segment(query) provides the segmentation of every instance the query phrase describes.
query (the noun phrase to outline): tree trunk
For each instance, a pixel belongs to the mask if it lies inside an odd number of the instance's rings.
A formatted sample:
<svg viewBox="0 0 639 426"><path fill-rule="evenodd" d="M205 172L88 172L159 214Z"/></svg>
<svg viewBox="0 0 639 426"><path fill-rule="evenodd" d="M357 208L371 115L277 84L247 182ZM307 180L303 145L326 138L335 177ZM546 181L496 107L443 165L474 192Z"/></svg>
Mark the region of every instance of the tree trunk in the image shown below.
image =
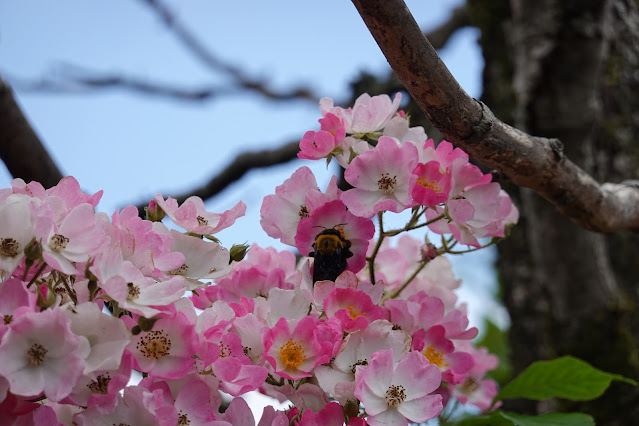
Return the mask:
<svg viewBox="0 0 639 426"><path fill-rule="evenodd" d="M470 21L482 30L481 42L485 59L483 100L498 117L533 135L561 139L567 157L599 180L615 182L639 177L639 5L636 0L508 0L493 1L469 0ZM536 360L553 358L569 354L584 359L600 369L634 378L639 378L639 271L639 235L630 231L604 235L584 230L557 212L553 206L529 190L510 187L509 192L518 203L521 213L520 224L514 228L512 237L500 243L498 268L503 297L512 319L510 338L512 362L517 372ZM614 383L602 399L585 403L551 401L535 404L521 401L505 407L539 413L551 410L588 412L601 424L633 424L639 416L639 389L620 383Z"/></svg>

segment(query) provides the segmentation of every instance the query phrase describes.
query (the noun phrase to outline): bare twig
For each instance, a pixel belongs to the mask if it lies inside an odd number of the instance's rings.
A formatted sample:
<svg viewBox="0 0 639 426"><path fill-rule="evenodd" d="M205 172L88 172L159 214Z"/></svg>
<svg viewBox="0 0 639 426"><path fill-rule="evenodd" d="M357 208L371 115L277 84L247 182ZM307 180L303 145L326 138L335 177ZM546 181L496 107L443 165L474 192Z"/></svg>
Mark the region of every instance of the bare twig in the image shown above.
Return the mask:
<svg viewBox="0 0 639 426"><path fill-rule="evenodd" d="M559 211L584 228L595 231L610 232L622 229L639 229L639 189L631 185L607 183L601 185L563 155L561 142L557 140L531 136L498 120L486 105L468 96L452 76L422 32L402 0L352 0L392 68L432 123L448 140L465 150L473 157L488 166L502 172L518 185L531 188L556 206Z"/></svg>
<svg viewBox="0 0 639 426"><path fill-rule="evenodd" d="M62 178L62 174L15 101L11 88L0 78L0 158L5 164L10 174L14 177L24 179L27 183L33 180L37 181L47 188L58 184Z"/></svg>
<svg viewBox="0 0 639 426"><path fill-rule="evenodd" d="M266 83L245 74L240 68L220 60L186 27L181 24L173 12L169 7L159 0L141 0L154 10L165 25L182 43L196 58L214 72L222 72L232 77L238 85L247 90L255 92L269 99L280 100L300 99L310 101L317 104L319 97L313 93L311 89L304 86L300 86L293 88L285 93L278 92L268 87Z"/></svg>
<svg viewBox="0 0 639 426"><path fill-rule="evenodd" d="M114 74L108 74L86 69L78 71L82 68L72 65L69 69L63 68L57 72L58 76L53 78L47 76L38 81L32 81L15 78L10 79L22 92L51 93L93 93L97 90L116 89L121 89L148 95L186 101L204 101L216 99L222 96L235 95L239 90L232 87L225 87L203 86L190 88L164 83L151 81L147 78Z"/></svg>
<svg viewBox="0 0 639 426"><path fill-rule="evenodd" d="M470 22L466 5L464 4L453 9L451 16L436 28L430 31L425 32L425 35L435 49L439 49L443 48L450 38L457 30L470 26Z"/></svg>
<svg viewBox="0 0 639 426"><path fill-rule="evenodd" d="M194 195L207 200L220 192L232 183L238 180L247 172L255 168L266 167L287 162L296 158L299 151L299 142L289 142L276 149L256 152L250 152L241 154L221 172L211 178L208 182L201 186L190 190L176 196L170 195L181 203L189 197ZM147 203L141 203L137 206L141 216L144 217L144 207L149 204Z"/></svg>

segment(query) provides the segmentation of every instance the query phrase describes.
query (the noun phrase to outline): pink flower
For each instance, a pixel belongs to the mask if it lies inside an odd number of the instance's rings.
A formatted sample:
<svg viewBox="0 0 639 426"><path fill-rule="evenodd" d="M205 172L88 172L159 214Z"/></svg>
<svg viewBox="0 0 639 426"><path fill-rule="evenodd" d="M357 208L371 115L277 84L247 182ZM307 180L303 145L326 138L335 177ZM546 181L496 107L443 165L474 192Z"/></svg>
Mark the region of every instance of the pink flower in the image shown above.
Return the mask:
<svg viewBox="0 0 639 426"><path fill-rule="evenodd" d="M194 330L194 326L183 313L179 312L173 315L166 315L156 321L151 331L143 332L134 337L128 348L135 357L140 370L161 378L176 378L182 376L194 363L193 356L198 348L198 336Z"/></svg>
<svg viewBox="0 0 639 426"><path fill-rule="evenodd" d="M66 311L67 315L71 322L71 331L86 340L89 346L89 351L85 358L85 364L84 374L98 370L114 370L119 367L124 351L131 339L131 333L121 319L110 315L104 314L96 304L91 302L86 302Z"/></svg>
<svg viewBox="0 0 639 426"><path fill-rule="evenodd" d="M471 355L465 352L455 350L455 346L452 341L445 337L445 330L443 326L438 325L429 328L427 331L421 329L413 336L412 349L419 351L429 360L430 364L436 365L442 373L442 380L452 384L456 384L465 379L465 374L473 365L473 359Z"/></svg>
<svg viewBox="0 0 639 426"><path fill-rule="evenodd" d="M419 164L412 172L417 176L417 180L412 192L413 200L418 204L425 206L434 206L438 204L443 203L448 200L451 187L451 174L440 171L440 163L436 161L431 161L425 164Z"/></svg>
<svg viewBox="0 0 639 426"><path fill-rule="evenodd" d="M396 112L401 101L401 94L397 93L391 103L389 95L380 95L372 97L368 94L364 93L357 98L352 108L344 109L340 107L334 107L333 100L329 98L324 98L320 100L320 110L325 117L330 113L344 119L345 132L349 134L362 133L370 133L375 132L383 128L393 116Z"/></svg>
<svg viewBox="0 0 639 426"><path fill-rule="evenodd" d="M85 203L89 203L92 207L96 207L104 192L101 190L92 195L87 194L82 192L79 182L72 176L67 176L60 180L60 182L55 186L46 190L47 197L58 197L65 201L67 210L70 210L79 205Z"/></svg>
<svg viewBox="0 0 639 426"><path fill-rule="evenodd" d="M183 255L184 261L181 266L167 272L168 275L180 275L186 277L187 289L192 290L208 286L210 284L201 282L198 279L213 279L221 277L231 272L230 258L229 251L216 242L208 241L188 235L183 234L175 230L169 231L173 239L172 251Z"/></svg>
<svg viewBox="0 0 639 426"><path fill-rule="evenodd" d="M250 359L244 354L244 349L240 337L232 333L227 333L223 336L219 346L219 357L211 364L212 370L216 377L220 379L220 388L231 395L236 396L258 389L264 382L267 376L268 372L265 367L261 366L253 365Z"/></svg>
<svg viewBox="0 0 639 426"><path fill-rule="evenodd" d="M52 267L66 274L76 274L76 269L71 262L85 262L99 251L106 240L102 227L98 226L93 206L87 203L83 203L76 206L65 216L59 226L54 221L52 217L42 216L37 218L35 224L36 237L42 242L43 251L42 255L45 261Z"/></svg>
<svg viewBox="0 0 639 426"><path fill-rule="evenodd" d="M82 406L95 407L99 412L107 413L112 411L117 403L117 398L119 394L127 385L131 377L133 362L133 356L127 351L122 358L120 365L117 369L94 371L84 375L79 379L74 388L72 393L63 402Z"/></svg>
<svg viewBox="0 0 639 426"><path fill-rule="evenodd" d="M402 142L410 142L417 146L423 145L427 138L424 128L420 126L409 128L409 121L406 116L401 114L404 111L399 111L400 114L393 117L385 126L383 131L383 135L392 137Z"/></svg>
<svg viewBox="0 0 639 426"><path fill-rule="evenodd" d="M105 227L111 239L111 246L121 248L123 259L130 261L139 268L144 275L156 277L164 277L163 272L180 267L184 262L183 254L170 251L173 240L166 226L160 223L154 223L147 220L142 220L138 215L138 210L133 206L127 206L121 212L116 210L112 216L113 226Z"/></svg>
<svg viewBox="0 0 639 426"><path fill-rule="evenodd" d="M429 364L428 360L419 352L409 352L399 363L394 363L392 350L385 350L374 353L367 367L357 367L355 396L362 402L368 414L367 421L371 426L394 424L407 424L407 420L418 423L424 422L438 415L443 409L441 395L432 394L440 385L441 381L439 369L434 365Z"/></svg>
<svg viewBox="0 0 639 426"><path fill-rule="evenodd" d="M315 177L309 167L301 167L295 171L289 179L285 180L283 184L276 187L275 194L267 195L264 199L260 210L261 218L260 224L266 233L273 238L280 239L284 244L295 246L294 236L299 222L310 215L314 209L330 201L338 199L341 192L337 187L335 176L329 184L326 193L322 193L317 186Z"/></svg>
<svg viewBox="0 0 639 426"><path fill-rule="evenodd" d="M324 309L328 318L335 317L339 320L345 332L352 332L366 328L370 322L380 319L388 319L388 312L383 308L374 304L369 296L362 291L358 291L351 289L335 288L324 301Z"/></svg>
<svg viewBox="0 0 639 426"><path fill-rule="evenodd" d="M411 340L409 335L401 329L395 329L393 324L385 320L378 320L373 322L365 329L347 335L338 353L330 366L322 365L316 367L315 374L321 387L324 391L333 395L343 404L354 397L353 393L355 388L355 375L356 367L368 365L373 353L391 348L393 352L394 360L398 361L410 351Z"/></svg>
<svg viewBox="0 0 639 426"><path fill-rule="evenodd" d="M336 402L330 402L324 406L321 410L315 412L309 408L303 411L299 423L295 423L301 426L312 426L335 425L339 425L343 424L344 418L344 414L341 405Z"/></svg>
<svg viewBox="0 0 639 426"><path fill-rule="evenodd" d="M117 301L120 308L125 309L148 318L160 312L156 307L165 307L177 301L185 293L184 278L179 275L159 282L152 278L144 276L137 267L128 261L123 261L120 250L112 249L103 254L90 269L100 280L102 289L113 299Z"/></svg>
<svg viewBox="0 0 639 426"><path fill-rule="evenodd" d="M71 325L69 320L61 309L49 309L38 313L26 313L13 322L0 343L0 375L8 380L11 392L16 395L36 397L43 392L51 401L59 401L70 393L81 375L85 365L84 360L86 348L82 344L82 340L71 332Z"/></svg>
<svg viewBox="0 0 639 426"><path fill-rule="evenodd" d="M209 235L214 234L232 225L239 217L244 216L246 209L246 205L240 201L232 208L220 214L207 211L203 201L200 197L192 196L188 198L178 207L177 200L170 197L165 201L161 194L156 194L155 198L158 205L162 208L175 224L190 232L203 235Z"/></svg>
<svg viewBox="0 0 639 426"><path fill-rule="evenodd" d="M30 198L24 195L17 195L9 195L4 201L0 202L0 271L4 271L7 276L11 276L18 265L24 257L24 249L34 237L33 221L29 206Z"/></svg>
<svg viewBox="0 0 639 426"><path fill-rule="evenodd" d="M404 144L400 147L395 139L383 136L379 138L377 146L373 149L357 156L345 171L344 177L354 188L343 193L341 199L348 208L354 215L362 217L372 217L378 212L387 210L398 213L413 205L411 193L418 177L412 173L417 163L417 150L413 144Z"/></svg>
<svg viewBox="0 0 639 426"><path fill-rule="evenodd" d="M113 412L104 414L98 407L94 406L90 407L74 416L74 422L79 426L107 426L125 424L140 426L152 426L163 425L159 421L155 408L156 402L161 399L145 388L138 386L125 387L123 395L117 397L118 402ZM177 414L174 419L173 424L177 424Z"/></svg>
<svg viewBox="0 0 639 426"><path fill-rule="evenodd" d="M496 381L484 378L486 372L491 370L497 367L499 361L497 357L491 354L484 348L476 348L468 341L461 341L457 343L461 350L469 353L473 358L473 366L468 372L466 379L452 388L452 394L463 404L469 403L478 407L483 410L488 410L494 406L492 402L498 391ZM501 405L498 402L496 406Z"/></svg>
<svg viewBox="0 0 639 426"><path fill-rule="evenodd" d="M10 324L19 316L24 313L33 312L37 309L39 312L39 308L36 308L36 295L26 289L26 285L21 280L14 278L10 278L0 284L0 315L5 320L0 323L0 340L8 329Z"/></svg>
<svg viewBox="0 0 639 426"><path fill-rule="evenodd" d="M297 154L298 158L303 159L317 160L323 158L330 158L331 154L339 145L339 143L333 134L327 131L321 130L317 132L311 131L307 131L300 142L300 152Z"/></svg>
<svg viewBox="0 0 639 426"><path fill-rule="evenodd" d="M474 186L463 192L454 199L448 201L446 210L440 207L425 212L428 221L443 213L447 213L450 221L440 220L429 225L430 230L438 234L451 233L460 243L479 248L482 246L477 239L484 237L503 237L507 225L516 223L518 219L518 212L510 198L500 187L498 183L489 183Z"/></svg>
<svg viewBox="0 0 639 426"><path fill-rule="evenodd" d="M264 346L264 357L273 367L276 373L291 380L296 380L306 377L311 377L310 371L318 365L329 361L332 348L331 342L319 342L317 335L316 321L311 317L305 317L298 322L293 331L290 330L290 326L286 319L280 319L272 329L263 329L262 338Z"/></svg>
<svg viewBox="0 0 639 426"><path fill-rule="evenodd" d="M308 217L300 221L295 238L296 247L304 256L314 252L314 244L319 233L324 229L336 229L342 234L344 239L350 242L350 250L354 256L347 258L347 269L356 273L365 265L366 250L368 246L368 241L374 236L375 226L371 220L355 216L349 211L341 201L331 201L318 208Z"/></svg>

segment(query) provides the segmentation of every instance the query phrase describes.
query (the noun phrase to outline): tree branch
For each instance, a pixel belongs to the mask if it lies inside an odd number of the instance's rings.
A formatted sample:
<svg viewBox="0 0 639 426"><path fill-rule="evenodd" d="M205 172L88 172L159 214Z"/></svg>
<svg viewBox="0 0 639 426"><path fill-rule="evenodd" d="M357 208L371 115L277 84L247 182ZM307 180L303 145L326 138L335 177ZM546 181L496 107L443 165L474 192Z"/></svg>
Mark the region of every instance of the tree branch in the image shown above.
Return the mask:
<svg viewBox="0 0 639 426"><path fill-rule="evenodd" d="M62 174L31 126L13 97L12 89L0 77L0 157L13 177L20 177L27 182L38 181L46 188L57 185L62 178Z"/></svg>
<svg viewBox="0 0 639 426"><path fill-rule="evenodd" d="M182 87L165 83L152 82L145 78L115 74L107 74L89 70L79 71L80 67L73 66L74 72L69 72L62 70L60 74L65 78L59 81L46 77L36 81L24 81L19 78L10 79L16 87L19 87L21 91L43 93L93 93L97 90L111 89L115 88L132 91L142 94L186 101L202 101L211 100L223 96L236 95L239 90L231 87L221 88L210 86L203 86L195 88Z"/></svg>
<svg viewBox="0 0 639 426"><path fill-rule="evenodd" d="M188 197L195 195L203 199L207 199L213 197L234 182L239 180L243 175L252 169L271 166L288 162L296 158L299 151L299 142L296 141L287 143L278 148L271 150L266 150L255 152L249 152L241 154L220 173L212 177L208 182L203 185L173 197L180 203L184 202ZM144 217L144 208L149 202L141 203L137 207L141 216Z"/></svg>
<svg viewBox="0 0 639 426"><path fill-rule="evenodd" d="M463 149L480 162L503 173L517 185L531 188L556 206L559 211L586 229L602 232L611 232L622 229L639 229L639 188L630 184L599 183L563 155L561 142L557 140L531 136L498 120L487 106L467 95L450 73L422 32L402 0L353 0L354 4L391 66L410 94L416 101L434 126L439 129L446 139Z"/></svg>
<svg viewBox="0 0 639 426"><path fill-rule="evenodd" d="M436 28L430 31L424 33L427 38L435 49L439 49L443 48L450 38L457 30L470 26L470 21L466 5L464 4L453 9L451 16Z"/></svg>
<svg viewBox="0 0 639 426"><path fill-rule="evenodd" d="M257 93L269 99L283 99L287 100L293 98L307 100L317 104L319 97L313 93L310 88L303 86L293 87L288 93L284 94L279 93L269 88L265 82L250 77L244 73L240 68L224 62L219 59L192 33L176 19L175 14L164 4L159 0L140 0L145 3L157 14L164 24L195 57L202 63L210 69L216 72L223 72L232 77L239 86L243 88Z"/></svg>

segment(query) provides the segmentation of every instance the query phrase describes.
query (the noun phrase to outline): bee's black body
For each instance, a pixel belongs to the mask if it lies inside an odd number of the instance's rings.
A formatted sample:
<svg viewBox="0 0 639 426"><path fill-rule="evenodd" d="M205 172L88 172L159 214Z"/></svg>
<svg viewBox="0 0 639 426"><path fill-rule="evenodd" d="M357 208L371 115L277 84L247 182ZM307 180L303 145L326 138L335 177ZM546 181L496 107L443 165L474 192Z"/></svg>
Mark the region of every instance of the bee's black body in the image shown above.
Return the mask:
<svg viewBox="0 0 639 426"><path fill-rule="evenodd" d="M309 253L309 257L314 257L313 274L313 283L324 280L328 280L333 281L346 269L347 261L353 254L350 250L351 243L343 237L341 233L336 229L325 229L316 236L313 246L314 252Z"/></svg>

